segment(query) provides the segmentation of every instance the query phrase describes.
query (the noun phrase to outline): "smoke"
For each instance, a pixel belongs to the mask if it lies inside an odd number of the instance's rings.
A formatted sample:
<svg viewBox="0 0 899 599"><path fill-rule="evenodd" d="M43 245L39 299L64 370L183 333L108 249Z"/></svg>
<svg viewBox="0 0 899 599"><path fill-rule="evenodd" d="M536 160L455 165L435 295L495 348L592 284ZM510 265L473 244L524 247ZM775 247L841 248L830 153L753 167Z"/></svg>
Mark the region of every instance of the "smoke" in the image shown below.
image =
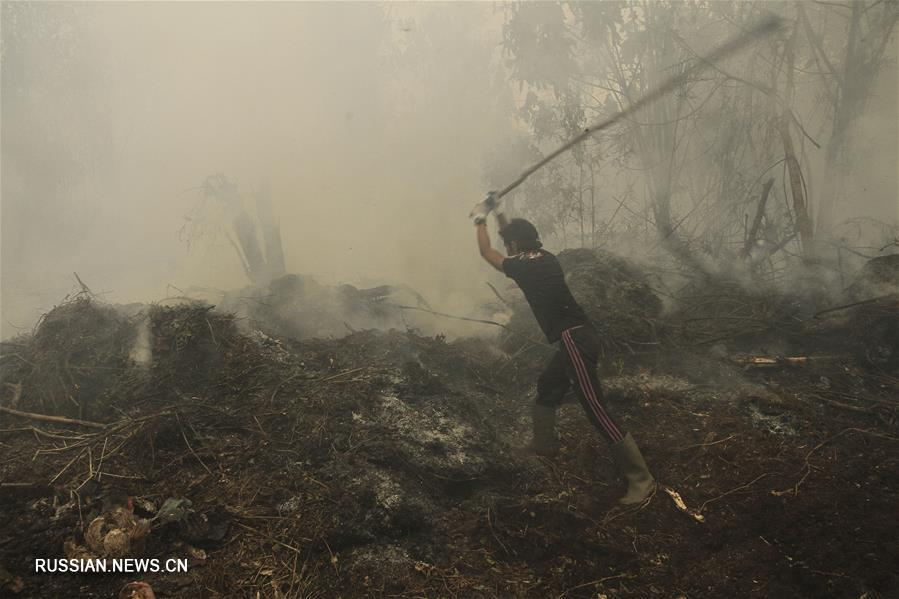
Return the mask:
<svg viewBox="0 0 899 599"><path fill-rule="evenodd" d="M226 235L197 236L189 246L179 236L198 201L198 188L208 175L222 173L234 181L243 199L267 185L280 226L287 272L312 276L324 286L409 285L439 311L467 316L493 295L484 283L490 280L505 294L507 282L480 260L466 215L487 189L503 185L539 156L538 145L519 119L537 97L514 79L502 26L509 14L489 3L3 3L2 8L2 275L0 333L4 338L31 324L72 289L74 271L103 299L118 303L154 301L190 288L230 291L248 284L241 261ZM884 243L898 219L896 170L896 73L893 59L856 124L854 167L834 215L843 236ZM635 169L633 142L618 128L580 148L596 158L589 176L596 193L582 197L598 230L596 246L634 258L659 254L657 244L644 242L655 234L646 218L646 171ZM586 187L566 159L549 166L506 200L514 212L540 206L536 222L550 250L589 244L562 205ZM714 169L714 153L680 164L672 205L677 219L698 203L721 200L714 194L697 199L683 191ZM801 142L810 198L817 201L826 168L823 152ZM793 109L819 139L829 120L817 101L799 99ZM536 115L549 128L553 119L574 126L577 114L549 103ZM711 211L699 210L679 228L689 237L715 219ZM787 200L779 178L770 202L773 223ZM543 58L538 66L571 65L570 55ZM601 74L607 65L590 62L578 76ZM719 42L686 32L700 50ZM708 121L696 139L727 127ZM721 201L745 201L750 218L755 195ZM553 133L539 147L543 151L559 144ZM540 52L569 52L564 44ZM886 56L896 57L893 38ZM456 326L449 319L433 328ZM570 8L558 17L572 19Z"/></svg>
<svg viewBox="0 0 899 599"><path fill-rule="evenodd" d="M245 196L266 180L281 229L288 272L310 274L329 284L349 283L362 287L383 283L409 284L438 307L466 312L490 293L466 214L485 194L480 156L510 131L510 113L502 108L493 69L497 60L501 19L488 4L382 5L372 3L118 4L3 5L2 278L3 337L31 324L71 289L74 271L108 302L152 301L189 286L235 289L248 282L236 254L224 236L200 240L190 248L176 238L206 176L221 172L234 179Z"/></svg>
<svg viewBox="0 0 899 599"><path fill-rule="evenodd" d="M150 329L150 319L145 317L140 320L136 326L137 331L134 343L129 353L129 359L137 365L143 368L147 368L152 365L153 355L152 351L153 343L152 331Z"/></svg>

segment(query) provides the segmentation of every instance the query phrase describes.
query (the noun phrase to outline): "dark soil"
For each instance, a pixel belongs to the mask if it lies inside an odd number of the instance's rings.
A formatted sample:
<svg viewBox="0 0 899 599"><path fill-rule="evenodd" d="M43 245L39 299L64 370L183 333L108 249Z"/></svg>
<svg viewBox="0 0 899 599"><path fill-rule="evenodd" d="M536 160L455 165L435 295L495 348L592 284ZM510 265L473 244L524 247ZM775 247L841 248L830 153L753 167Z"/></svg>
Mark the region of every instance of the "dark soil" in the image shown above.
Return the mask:
<svg viewBox="0 0 899 599"><path fill-rule="evenodd" d="M848 345L820 348L826 359L743 369L732 350L666 354L642 365L604 369L610 406L636 438L663 488L642 508L622 510L614 502L623 490L607 448L574 402L561 409L563 453L552 462L527 454L529 404L542 348L510 360L492 341L419 336L412 332L359 331L341 339L294 341L238 331L231 317L201 305L155 308L125 320L86 300L63 309L30 336L5 345L0 368L4 384L2 406L100 421L103 429L54 424L3 414L0 429L0 584L8 595L20 597L115 597L126 581L147 581L159 597L481 596L486 597L889 597L899 588L899 422L899 378L889 364L860 356L857 330ZM191 557L188 574L34 574L34 558L63 558L65 542L85 543L84 530L93 519L119 505L150 519L168 498L188 498L192 507L179 521L154 520L141 557ZM153 363L142 368L127 358L140 318L151 322ZM53 388L45 373L73 374ZM680 494L688 510L678 508L666 488ZM86 348L79 339L104 340Z"/></svg>

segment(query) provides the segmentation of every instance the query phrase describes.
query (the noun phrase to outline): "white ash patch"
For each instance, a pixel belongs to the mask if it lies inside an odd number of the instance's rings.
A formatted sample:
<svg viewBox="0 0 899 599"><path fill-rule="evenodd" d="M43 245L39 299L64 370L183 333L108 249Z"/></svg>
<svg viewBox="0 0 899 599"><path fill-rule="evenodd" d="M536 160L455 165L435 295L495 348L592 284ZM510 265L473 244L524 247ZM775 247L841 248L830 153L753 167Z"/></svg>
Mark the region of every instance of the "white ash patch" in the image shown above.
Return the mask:
<svg viewBox="0 0 899 599"><path fill-rule="evenodd" d="M378 504L387 510L392 511L399 507L403 502L403 487L384 472L378 472L376 477L380 480L374 487L375 498Z"/></svg>
<svg viewBox="0 0 899 599"><path fill-rule="evenodd" d="M429 409L429 413L411 407L401 399L392 395L382 395L381 399L385 420L406 437L422 447L439 447L449 462L459 465L468 464L473 461L482 461L467 454L464 449L470 445L469 440L477 438L477 434L471 426L457 419L451 418L433 409Z"/></svg>
<svg viewBox="0 0 899 599"><path fill-rule="evenodd" d="M604 379L603 384L609 391L625 394L635 392L651 393L663 391L668 392L683 393L695 390L697 386L684 378L670 375L661 375L645 373L640 373L635 375L615 377Z"/></svg>
<svg viewBox="0 0 899 599"><path fill-rule="evenodd" d="M414 567L415 562L404 548L394 544L379 544L375 545L369 545L353 549L348 557L349 569L361 579L364 585L367 578L377 576L385 576L400 579L410 573Z"/></svg>
<svg viewBox="0 0 899 599"><path fill-rule="evenodd" d="M294 496L287 500L278 504L277 509L279 515L285 515L294 514L300 511L302 503L302 499L298 496Z"/></svg>
<svg viewBox="0 0 899 599"><path fill-rule="evenodd" d="M283 347L281 341L270 336L259 330L253 329L248 335L251 339L267 352L272 359L281 364L288 363L291 353Z"/></svg>

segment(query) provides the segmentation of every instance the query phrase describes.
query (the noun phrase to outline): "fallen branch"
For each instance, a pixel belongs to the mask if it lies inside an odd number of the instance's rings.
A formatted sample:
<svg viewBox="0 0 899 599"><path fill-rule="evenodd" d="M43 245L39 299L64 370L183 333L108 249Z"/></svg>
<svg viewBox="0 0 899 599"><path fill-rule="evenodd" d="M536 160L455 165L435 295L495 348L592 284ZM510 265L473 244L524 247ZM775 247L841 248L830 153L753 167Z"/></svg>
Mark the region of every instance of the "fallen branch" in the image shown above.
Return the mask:
<svg viewBox="0 0 899 599"><path fill-rule="evenodd" d="M824 314L847 309L863 305L871 304L886 299L892 299L896 298L896 294L890 294L888 295L882 296L835 307L826 309L818 312L814 314L813 318L817 319L820 316Z"/></svg>
<svg viewBox="0 0 899 599"><path fill-rule="evenodd" d="M734 363L745 367L745 369L784 366L788 365L792 366L805 365L811 362L824 362L840 360L840 356L779 356L775 357L767 356L738 356L732 359Z"/></svg>
<svg viewBox="0 0 899 599"><path fill-rule="evenodd" d="M688 507L678 492L667 485L662 485L662 489L669 495L675 504L676 507L699 522L704 522L705 518L701 513L702 507L698 510L692 509Z"/></svg>
<svg viewBox="0 0 899 599"><path fill-rule="evenodd" d="M515 335L522 337L537 345L541 345L547 347L551 347L549 344L531 339L527 336L512 329L506 325L494 321L488 320L457 316L439 312L423 308L400 305L396 305L397 308L407 310L416 310L426 312L437 316L464 321L492 325L500 327Z"/></svg>
<svg viewBox="0 0 899 599"><path fill-rule="evenodd" d="M817 394L809 394L815 399L831 406L856 412L869 414L873 413L873 409L866 408L858 406L855 406L834 400L828 399Z"/></svg>
<svg viewBox="0 0 899 599"><path fill-rule="evenodd" d="M21 411L14 409L0 406L0 412L4 412L16 416L34 420L64 424L70 424L87 427L101 429L106 428L107 425L95 422L77 419L72 419L64 417L41 414Z"/></svg>
<svg viewBox="0 0 899 599"><path fill-rule="evenodd" d="M82 436L66 436L50 433L33 426L25 426L27 427L4 429L0 429L0 434L6 433L23 432L32 432L37 435L53 439L68 441L80 441L85 438Z"/></svg>

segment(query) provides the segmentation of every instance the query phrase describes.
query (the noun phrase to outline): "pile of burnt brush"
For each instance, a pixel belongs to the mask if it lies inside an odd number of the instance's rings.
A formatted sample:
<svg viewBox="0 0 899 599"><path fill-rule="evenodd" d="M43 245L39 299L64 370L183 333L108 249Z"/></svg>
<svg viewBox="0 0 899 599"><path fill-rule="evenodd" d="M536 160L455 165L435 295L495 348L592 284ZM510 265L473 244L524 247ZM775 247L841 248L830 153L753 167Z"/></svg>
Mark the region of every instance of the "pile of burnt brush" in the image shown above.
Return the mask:
<svg viewBox="0 0 899 599"><path fill-rule="evenodd" d="M676 349L683 363L704 363L740 382L722 387L682 368L665 372L642 365L627 376L605 380L610 400L624 427L635 434L663 487L649 505L626 511L614 507L621 487L606 447L575 404L562 407L562 453L554 463L521 451L528 438L528 415L540 349L524 353L489 339L425 337L411 330L356 330L341 338L301 338L270 334L200 301L117 309L84 295L52 309L30 334L5 343L0 361L0 439L5 456L0 465L0 588L17 596L113 596L137 575L37 575L34 558L98 559L140 557L188 559L188 573L149 573L140 577L161 597L234 596L292 597L297 596L664 596L672 588L690 596L885 595L898 584L893 511L899 492L895 466L899 379L874 357L896 355L889 327L896 299L887 293L801 315L802 326L832 340L833 362L780 352L737 354L751 344L737 336L720 342L689 345L652 289L652 280L611 255L599 264L581 251L563 254L573 289L608 338L607 355L637 355L641 342ZM878 326L885 326L883 350L853 355L851 338L868 344Z"/></svg>
<svg viewBox="0 0 899 599"><path fill-rule="evenodd" d="M109 421L134 409L134 398L152 397L159 388L171 385L185 393L203 385L227 356L233 345L240 342L233 318L213 311L213 306L194 301L175 307L153 305L142 308L136 314L96 301L85 295L81 295L56 307L41 318L32 335L23 335L3 343L4 359L0 365L0 379L14 391L7 407L85 420Z"/></svg>
<svg viewBox="0 0 899 599"><path fill-rule="evenodd" d="M803 267L796 271L801 280L785 285L728 273L693 272L686 276L687 282L674 288L646 268L604 250L577 249L558 253L570 289L598 330L603 358L609 363L645 363L665 354L703 354L711 350L714 355L761 353L783 356L804 356L828 351L877 369L897 369L899 363L899 254L869 260L845 289L838 289L815 269ZM523 296L507 302L512 316L502 339L502 347L513 356L539 344L540 331ZM531 357L546 353L530 352Z"/></svg>
<svg viewBox="0 0 899 599"><path fill-rule="evenodd" d="M667 330L673 334L672 343L683 348L713 348L716 354L765 353L782 357L823 356L839 357L874 370L895 371L899 364L899 254L869 260L845 288L827 281L815 268L804 267L797 271L794 279L786 288L761 281L747 281L724 276L698 278L678 291L672 310L666 316Z"/></svg>
<svg viewBox="0 0 899 599"><path fill-rule="evenodd" d="M663 304L649 275L627 259L603 250L576 249L560 251L557 257L566 275L566 279L574 296L598 330L602 356L636 355L658 347L664 337ZM527 340L542 339L542 334L523 296L517 296L509 302L511 316L507 332L503 337L503 347L514 355Z"/></svg>
<svg viewBox="0 0 899 599"><path fill-rule="evenodd" d="M535 464L517 456L506 441L518 425L498 399L497 385L512 382L492 375L503 356L489 341L467 340L453 343L408 332L361 331L339 340L279 340L258 331L241 334L232 316L196 302L132 309L130 315L85 296L52 309L31 334L5 344L2 362L4 444L15 448L0 467L0 479L11 503L4 507L1 564L22 576L24 564L35 557L102 558L125 557L188 557L197 574L155 580L156 593L197 596L212 590L226 597L250 592L259 576L269 577L270 591L289 596L303 586L357 588L390 586L397 576L427 578L423 564L446 554L445 542L432 536L467 500L484 501L480 488L486 481L525 485L548 474L533 473ZM23 587L31 596L63 592L65 580L30 577ZM281 579L284 559L295 565L309 560L309 571ZM110 593L120 579L96 580L98 594Z"/></svg>
<svg viewBox="0 0 899 599"><path fill-rule="evenodd" d="M271 335L301 339L331 337L340 337L358 330L373 329L387 330L394 329L403 330L414 326L414 316L408 313L407 307L429 308L426 300L414 290L405 286L381 285L369 288L360 288L347 284L334 286L322 283L311 275L287 274L262 285L254 285L235 292L224 293L218 303L222 310L237 314L246 319L249 327Z"/></svg>

